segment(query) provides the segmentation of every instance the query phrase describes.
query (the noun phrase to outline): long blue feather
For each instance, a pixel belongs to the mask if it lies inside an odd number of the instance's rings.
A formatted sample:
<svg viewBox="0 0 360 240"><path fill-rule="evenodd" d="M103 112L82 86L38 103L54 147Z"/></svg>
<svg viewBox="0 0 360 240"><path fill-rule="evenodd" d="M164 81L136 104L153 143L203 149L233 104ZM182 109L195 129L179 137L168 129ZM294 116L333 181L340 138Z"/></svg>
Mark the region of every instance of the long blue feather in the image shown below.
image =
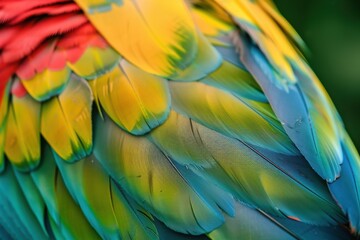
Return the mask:
<svg viewBox="0 0 360 240"><path fill-rule="evenodd" d="M250 72L252 73L267 97L275 113L283 125L284 129L316 172L325 179L329 181L334 181L340 172L340 164L342 160L339 154L328 153L322 147L317 140L315 136L317 133L314 127L314 119L311 118L310 107L301 86L297 83L279 87L278 76L267 59L258 46L254 44L246 34L242 33L241 36L234 34L234 40L236 45L240 50L241 59ZM331 149L338 153L339 149ZM327 141L325 138L323 141Z"/></svg>

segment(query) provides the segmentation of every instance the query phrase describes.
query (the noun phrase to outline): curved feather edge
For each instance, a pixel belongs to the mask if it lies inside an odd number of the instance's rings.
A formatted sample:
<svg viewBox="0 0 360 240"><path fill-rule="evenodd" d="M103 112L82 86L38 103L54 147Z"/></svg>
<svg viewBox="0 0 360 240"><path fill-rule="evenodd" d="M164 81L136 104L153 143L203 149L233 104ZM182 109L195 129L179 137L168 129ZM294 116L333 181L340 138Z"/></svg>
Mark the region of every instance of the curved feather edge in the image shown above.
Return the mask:
<svg viewBox="0 0 360 240"><path fill-rule="evenodd" d="M331 240L344 239L351 239L351 235L346 228L339 226L328 226L324 227L307 224L295 220L280 218L275 218L260 210L249 207L237 201L236 206L236 213L235 217L227 216L224 224L219 228L208 234L209 237L214 240L233 239L254 239L258 240L279 239L277 240L290 239L308 240L317 239L327 239Z"/></svg>
<svg viewBox="0 0 360 240"><path fill-rule="evenodd" d="M91 22L113 47L123 56L135 65L147 72L161 76L168 77L174 76L182 70L190 66L198 50L198 41L195 27L190 14L184 2L180 1L165 2L158 0L152 1L150 5L145 1L136 1L125 0L118 4L108 4L104 9L104 4L97 4L87 0L76 0L77 4L81 7ZM118 22L118 26L116 31L110 27L114 21ZM167 11L168 14L159 15L157 11ZM147 52L146 56L141 53Z"/></svg>
<svg viewBox="0 0 360 240"><path fill-rule="evenodd" d="M5 148L5 144L6 138L5 134L9 108L10 90L12 82L10 81L9 80L5 87L2 98L0 102L0 174L4 171L5 167L5 153L4 155Z"/></svg>
<svg viewBox="0 0 360 240"><path fill-rule="evenodd" d="M305 133L303 121L298 121L294 119L295 123L294 126L285 126L285 129L304 155L310 164L318 174L328 181L330 186L333 181L338 177L343 178L337 183L332 186L344 186L342 187L334 187L330 188L335 198L343 209L348 215L353 231L359 233L359 201L360 197L358 184L359 180L356 174L358 167L359 158L354 147L351 147L350 139L345 140L346 144L343 143L341 149L338 148L338 143L342 137L340 132L342 127L340 123L334 123L341 120L336 119L337 115L332 104L327 96L323 91L316 78L312 81L302 73L295 69L295 72L299 78L299 85L295 90L300 93L298 102L310 101L313 104L322 104L324 108L327 123L323 122L325 126L320 127L321 132L316 132L313 126L309 125L308 136L300 135ZM263 72L266 67L266 62L261 62L262 70L256 69L256 64L263 61L261 54L243 35L240 40L243 46L239 48L243 51L241 56L247 66L259 78L264 82L267 77L271 77L271 73L267 72ZM282 111L281 108L284 108L283 103L290 104L294 99L281 98L276 99L275 95L280 90L268 83L265 86L265 94L270 94L269 99L274 109L277 114ZM348 191L350 197L346 199L342 197L343 193L341 189L345 188L345 181L354 187ZM313 139L315 147L315 152L311 155L308 147L302 143L309 143L308 138ZM320 97L317 103L310 99L306 100L306 95L310 93ZM321 145L317 143L315 137L320 137L315 134L320 134L323 139ZM348 161L343 165L348 170L340 170L340 164L344 161ZM304 116L309 116L309 110L305 108L304 112ZM281 119L286 117L283 111ZM330 134L329 139L324 138L328 134ZM306 103L304 107L309 107ZM349 155L347 159L342 159ZM354 209L354 211L349 211L349 209ZM316 114L310 117L316 117ZM316 121L315 118L310 121ZM292 110L299 109L296 107ZM338 154L342 154L340 158ZM308 119L307 117L302 119Z"/></svg>
<svg viewBox="0 0 360 240"><path fill-rule="evenodd" d="M19 97L13 95L11 103L9 107L9 115L7 120L6 135L5 152L10 162L19 170L26 171L31 170L37 167L40 161L40 119L41 105L30 96L27 93L25 96Z"/></svg>
<svg viewBox="0 0 360 240"><path fill-rule="evenodd" d="M225 210L230 211L229 202L229 196L212 184L208 184L200 179L189 169L178 166L154 145L144 137L135 137L123 131L118 127L108 118L102 119L98 117L96 123L96 130L94 146L94 154L99 160L106 170L131 197L138 203L148 209L153 215L172 229L184 233L196 235L208 232L219 226L223 223L223 216L221 210ZM199 180L189 181L190 178Z"/></svg>
<svg viewBox="0 0 360 240"><path fill-rule="evenodd" d="M88 155L92 149L92 124L91 113L93 97L91 90L88 84L85 80L81 79L74 75L73 75L63 92L59 96L42 103L41 120L41 134L55 151L64 159L71 162L78 160Z"/></svg>
<svg viewBox="0 0 360 240"><path fill-rule="evenodd" d="M26 173L18 171L19 170L14 169L15 176L17 180L25 198L31 210L35 216L38 222L42 228L44 232L48 234L47 231L46 226L46 222L44 221L44 217L46 214L46 207L41 195L32 179L30 174L27 171Z"/></svg>
<svg viewBox="0 0 360 240"><path fill-rule="evenodd" d="M58 239L100 239L99 236L87 221L80 208L74 200L71 193L67 189L56 165L52 149L46 144L43 145L41 161L39 166L36 170L29 173L43 200L46 206L44 220L50 236L54 236Z"/></svg>
<svg viewBox="0 0 360 240"><path fill-rule="evenodd" d="M212 129L220 132L228 136L281 153L295 155L299 152L286 134L280 123L277 119L271 117L271 110L268 104L263 104L239 98L220 89L198 82L181 83L179 82L172 82L169 84L171 92L173 107L175 110L191 118ZM255 123L259 127L255 129L253 127ZM267 110L269 114L265 114Z"/></svg>
<svg viewBox="0 0 360 240"><path fill-rule="evenodd" d="M298 83L297 84L289 85L286 91L276 86L273 79L277 77L260 49L243 33L240 34L235 32L233 36L235 44L240 50L240 55L241 59L248 69L255 77L267 97L275 113L283 124L284 128L287 133L316 172L322 177L330 182L335 180L339 176L340 170L340 164L343 158L338 155L342 152L337 147L339 139L331 139L331 141L323 137L324 132L318 133L315 129L314 122L318 119L313 119L307 101L309 101ZM324 123L327 126L318 126L322 129L323 127L334 132L332 124ZM324 145L320 145L317 141L316 134L321 134L322 140ZM330 145L333 147L328 147Z"/></svg>
<svg viewBox="0 0 360 240"><path fill-rule="evenodd" d="M43 229L39 223L36 217L33 213L20 187L16 178L13 170L11 166L7 166L4 172L0 176L0 208L1 212L0 223L13 238L18 239L47 239L47 233Z"/></svg>
<svg viewBox="0 0 360 240"><path fill-rule="evenodd" d="M199 124L193 120L176 113L172 112L168 120L149 135L149 139L153 142L169 157L180 164L191 169L207 181L215 183L233 194L237 198L250 205L261 209L275 216L285 216L297 218L304 222L321 225L334 224L345 221L340 209L333 200L324 183L318 175L304 162L304 158L284 155L254 146L223 135ZM296 203L302 201L302 206Z"/></svg>
<svg viewBox="0 0 360 240"><path fill-rule="evenodd" d="M341 173L339 178L335 181L328 184L331 192L338 203L346 214L348 215L352 232L356 234L359 238L360 234L360 158L358 153L355 147L347 133L345 132L344 141L343 139L342 145L344 156Z"/></svg>
<svg viewBox="0 0 360 240"><path fill-rule="evenodd" d="M96 158L92 155L77 162L70 164L60 158L55 153L55 159L67 187L73 195L73 197L79 205L87 219L103 239L158 239L158 235L150 214L139 206L132 204L122 192L118 188L114 182L104 170Z"/></svg>
<svg viewBox="0 0 360 240"><path fill-rule="evenodd" d="M141 135L145 134L164 122L168 115L170 107L170 99L167 80L148 73L136 67L125 60L121 60L118 66L116 66L109 72L99 77L93 81L89 82L96 102L100 105L111 118L115 122L123 129L135 135Z"/></svg>

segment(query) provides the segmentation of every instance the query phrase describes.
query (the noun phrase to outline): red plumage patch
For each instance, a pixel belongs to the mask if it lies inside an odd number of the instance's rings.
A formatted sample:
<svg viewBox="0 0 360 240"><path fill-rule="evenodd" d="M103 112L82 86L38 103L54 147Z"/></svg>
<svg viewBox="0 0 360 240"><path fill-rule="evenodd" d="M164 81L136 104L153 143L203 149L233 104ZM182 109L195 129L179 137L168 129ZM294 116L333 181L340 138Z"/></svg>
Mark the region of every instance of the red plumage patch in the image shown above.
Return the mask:
<svg viewBox="0 0 360 240"><path fill-rule="evenodd" d="M30 1L22 0L18 1L10 0L4 0L0 2L0 97L2 97L7 83L15 73L21 79L30 79L46 69L56 70L60 70L64 68L67 62L75 63L89 46L95 46L102 48L109 46L105 40L98 34L96 30L89 22L81 10L73 1L65 0L34 0ZM19 96L26 94L26 89L19 83L14 82L12 88L12 94Z"/></svg>

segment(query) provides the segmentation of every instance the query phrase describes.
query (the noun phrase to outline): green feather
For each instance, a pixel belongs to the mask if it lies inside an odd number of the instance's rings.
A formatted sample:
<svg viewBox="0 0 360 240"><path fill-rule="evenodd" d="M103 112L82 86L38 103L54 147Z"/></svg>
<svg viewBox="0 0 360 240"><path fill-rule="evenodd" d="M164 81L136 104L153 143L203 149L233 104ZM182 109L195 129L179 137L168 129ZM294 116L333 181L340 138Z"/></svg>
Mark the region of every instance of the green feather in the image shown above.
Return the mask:
<svg viewBox="0 0 360 240"><path fill-rule="evenodd" d="M73 199L71 195L64 185L63 180L55 163L51 148L45 144L42 155L42 162L36 171L31 172L31 176L41 195L47 208L49 224L50 224L52 232L57 238L64 239L101 239L88 222L77 204Z"/></svg>
<svg viewBox="0 0 360 240"><path fill-rule="evenodd" d="M218 206L225 203L221 196L212 196L217 191L211 184L203 189L195 182L189 181L185 176L192 172L184 173L190 169L180 169L165 155L144 137L137 137L130 135L119 128L108 118L102 119L98 117L96 124L96 129L94 154L109 173L119 184L119 185L139 203L149 209L152 214L162 221L169 227L177 231L195 234L200 234L211 230L219 226L223 221L223 217Z"/></svg>
<svg viewBox="0 0 360 240"><path fill-rule="evenodd" d="M210 128L223 133L228 136L233 137L251 144L284 154L298 154L297 150L285 133L280 123L274 119L266 118L234 96L218 89L198 82L193 82L189 83L170 83L173 106L175 110L193 119ZM265 112L266 108L263 110L261 105L258 103L259 112Z"/></svg>
<svg viewBox="0 0 360 240"><path fill-rule="evenodd" d="M200 31L198 34L198 50L193 60L189 66L182 71L180 71L176 74L174 76L170 76L169 79L181 81L191 81L198 80L205 77L210 73L217 69L221 64L222 60L221 56L203 35Z"/></svg>
<svg viewBox="0 0 360 240"><path fill-rule="evenodd" d="M59 223L59 216L56 197L56 186L55 181L57 177L58 171L56 167L55 162L52 155L51 148L45 143L42 148L41 162L38 168L34 171L30 172L32 179L34 183L38 189L47 208L47 211L53 220L57 223Z"/></svg>
<svg viewBox="0 0 360 240"><path fill-rule="evenodd" d="M92 155L75 163L70 164L57 157L56 160L66 185L70 192L72 192L74 199L78 202L80 207L89 221L103 239L158 239L155 227L151 220L144 223L139 217L139 213L146 214L145 210L139 207L133 208L122 193L118 189L112 180L100 165L95 157ZM151 215L147 215L147 219L151 219Z"/></svg>
<svg viewBox="0 0 360 240"><path fill-rule="evenodd" d="M263 214L259 211L246 206L240 203L236 203L236 217L226 217L226 222L222 226L207 235L213 240L237 239L256 240L283 239L289 240L302 239L290 231L276 222L272 218L268 218L267 215Z"/></svg>
<svg viewBox="0 0 360 240"><path fill-rule="evenodd" d="M344 220L341 211L331 197L325 185L309 166L302 169L295 164L306 164L305 160L301 158L297 161L287 156L269 151L265 152L252 146L220 134L176 113L172 113L168 121L153 132L149 137L168 157L179 163L188 167L206 179L219 185L233 193L239 200L276 216L296 217L307 223L320 224L335 224Z"/></svg>
<svg viewBox="0 0 360 240"><path fill-rule="evenodd" d="M97 239L101 239L100 237L90 225L84 215L79 206L74 202L72 198L69 194L64 184L60 174L58 174L56 178L56 198L58 205L58 210L60 217L61 221L59 222L58 227L65 239L90 239L88 240Z"/></svg>
<svg viewBox="0 0 360 240"><path fill-rule="evenodd" d="M252 100L266 103L267 99L251 74L245 70L225 60L217 70L210 74L205 78L200 81L210 85L227 91L235 95L236 97L245 98Z"/></svg>

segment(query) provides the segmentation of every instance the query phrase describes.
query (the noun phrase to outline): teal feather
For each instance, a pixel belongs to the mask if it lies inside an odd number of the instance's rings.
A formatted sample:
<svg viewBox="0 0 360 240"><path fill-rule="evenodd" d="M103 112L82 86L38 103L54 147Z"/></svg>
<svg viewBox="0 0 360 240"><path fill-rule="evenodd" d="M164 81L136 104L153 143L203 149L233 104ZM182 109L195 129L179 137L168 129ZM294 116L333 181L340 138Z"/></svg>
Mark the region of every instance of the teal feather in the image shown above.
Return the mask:
<svg viewBox="0 0 360 240"><path fill-rule="evenodd" d="M160 239L221 239L349 239L360 236L360 159L331 100L297 48L303 44L295 32L281 16L269 0L202 0L169 2L160 0L138 1L105 0L95 4L88 0L60 1L42 0L46 3L0 1L0 38L0 64L0 93L2 97L0 112L0 239ZM49 48L49 41L57 44Z"/></svg>
<svg viewBox="0 0 360 240"><path fill-rule="evenodd" d="M10 235L16 239L47 239L47 234L41 226L38 221L36 217L32 211L18 183L12 168L11 166L7 166L6 170L0 175L0 205L1 213L0 222L4 222L4 226L9 226L6 229Z"/></svg>
<svg viewBox="0 0 360 240"><path fill-rule="evenodd" d="M90 156L76 163L72 164L67 163L56 155L56 161L63 178L67 187L73 195L74 200L78 203L84 214L90 223L97 231L102 238L107 239L135 239L137 238L158 239L155 227L151 221L144 222L139 215L139 212L146 214L145 210L138 206L131 205L123 194L118 190L116 185L104 170L94 156ZM123 219L130 224L124 224Z"/></svg>
<svg viewBox="0 0 360 240"><path fill-rule="evenodd" d="M45 223L50 226L51 232L57 239L68 239L91 238L99 238L95 232L89 224L77 205L71 195L65 187L58 169L51 149L48 145L44 145L40 165L36 171L31 172L31 176L41 195L47 208L46 207L48 216L48 223Z"/></svg>
<svg viewBox="0 0 360 240"><path fill-rule="evenodd" d="M30 174L26 173L19 172L18 170L14 169L15 176L18 182L20 187L27 202L35 216L38 222L42 228L44 232L47 232L44 219L46 212L45 204L41 195L33 181Z"/></svg>
<svg viewBox="0 0 360 240"><path fill-rule="evenodd" d="M170 86L172 96L173 108L177 111L212 129L220 132L228 136L281 153L295 155L299 152L285 133L280 123L275 118L271 117L271 110L267 104L263 105L248 101L243 101L232 95L218 89L199 82L193 82L189 83L171 83ZM253 128L253 124L257 125L256 129Z"/></svg>
<svg viewBox="0 0 360 240"><path fill-rule="evenodd" d="M98 118L96 122L97 129L96 129L94 153L104 167L109 173L127 193L131 195L138 203L144 206L157 218L172 229L183 233L200 234L207 232L217 227L223 223L223 217L220 206L224 209L229 209L227 200L220 196L214 196L212 192L216 190L215 186L209 184L206 189L201 189L197 182L190 182L182 172L187 170L177 168L172 161L154 145L144 137L134 137L123 131L107 118L104 119Z"/></svg>
<svg viewBox="0 0 360 240"><path fill-rule="evenodd" d="M241 239L256 240L281 239L300 239L304 240L323 239L333 240L342 239L350 239L351 236L345 227L337 226L320 226L308 225L301 222L289 219L279 218L275 218L257 209L253 209L238 202L236 204L236 217L227 217L227 221L223 226L215 230L209 234L209 237L214 240L221 239L237 239L239 236Z"/></svg>
<svg viewBox="0 0 360 240"><path fill-rule="evenodd" d="M251 206L262 209L270 214L277 216L284 216L299 218L303 222L323 225L340 223L345 221L340 210L332 199L325 185L317 175L311 171L309 166L304 165L304 159L291 157L267 150L263 150L220 134L182 116L172 113L167 123L157 129L150 135L150 139L168 156L178 162L194 170L194 172L232 192L235 197ZM201 159L200 155L208 161L193 161L191 165L187 159ZM303 205L297 203L302 201ZM189 141L186 139L195 139Z"/></svg>
<svg viewBox="0 0 360 240"><path fill-rule="evenodd" d="M334 182L328 184L331 191L337 201L343 210L349 218L351 227L353 232L360 228L360 176L359 177L360 169L360 159L358 154L353 144L350 139L350 137L346 134L344 140L342 144L344 154L344 158L341 173L341 177Z"/></svg>

